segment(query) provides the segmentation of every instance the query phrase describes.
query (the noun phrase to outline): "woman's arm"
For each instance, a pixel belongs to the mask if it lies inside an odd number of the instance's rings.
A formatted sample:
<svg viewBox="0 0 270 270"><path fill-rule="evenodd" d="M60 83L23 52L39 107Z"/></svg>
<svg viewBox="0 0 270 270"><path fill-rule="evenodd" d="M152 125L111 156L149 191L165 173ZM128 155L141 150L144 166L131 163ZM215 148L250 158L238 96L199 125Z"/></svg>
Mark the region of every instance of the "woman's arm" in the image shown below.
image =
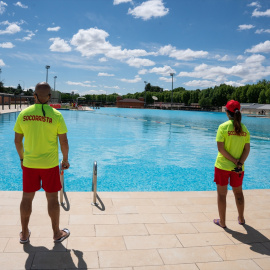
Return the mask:
<svg viewBox="0 0 270 270"><path fill-rule="evenodd" d="M239 160L240 163L243 164L244 164L244 163L248 156L250 151L250 143L246 143L244 147L243 152L240 159Z"/></svg>
<svg viewBox="0 0 270 270"><path fill-rule="evenodd" d="M236 166L239 160L234 158L231 154L226 151L224 147L224 142L217 142L217 147L219 152L227 159L231 161L232 161Z"/></svg>

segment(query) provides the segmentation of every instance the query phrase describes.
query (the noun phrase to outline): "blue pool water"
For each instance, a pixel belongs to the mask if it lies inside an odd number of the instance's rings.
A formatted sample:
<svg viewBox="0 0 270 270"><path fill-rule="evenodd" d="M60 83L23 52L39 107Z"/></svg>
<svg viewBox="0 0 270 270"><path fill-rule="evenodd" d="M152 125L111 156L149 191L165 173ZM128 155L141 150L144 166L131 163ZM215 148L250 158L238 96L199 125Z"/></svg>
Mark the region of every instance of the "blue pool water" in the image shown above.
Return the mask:
<svg viewBox="0 0 270 270"><path fill-rule="evenodd" d="M82 111L61 111L65 119L69 131L68 136L70 147L70 158L71 168L65 172L65 191L90 191L91 187L93 163L96 159L98 165L98 191L196 191L215 190L216 186L213 182L213 172L217 151L215 138L218 125L227 120L225 113L178 111L169 111L130 109L102 108L94 112ZM244 189L263 189L270 188L269 166L270 162L270 119L254 118L243 116L243 121L251 132L251 152L246 164L244 184ZM0 183L0 190L22 190L21 171L18 156L13 142L14 138L13 128L18 113L0 115L0 162L1 166Z"/></svg>

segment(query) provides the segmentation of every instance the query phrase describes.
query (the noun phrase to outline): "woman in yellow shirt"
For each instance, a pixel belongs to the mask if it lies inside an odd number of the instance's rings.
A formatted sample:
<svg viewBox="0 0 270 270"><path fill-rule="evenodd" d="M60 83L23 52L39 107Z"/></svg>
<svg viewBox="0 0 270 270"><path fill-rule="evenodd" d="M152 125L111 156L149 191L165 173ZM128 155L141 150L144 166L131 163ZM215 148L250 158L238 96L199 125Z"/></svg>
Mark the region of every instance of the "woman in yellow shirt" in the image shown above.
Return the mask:
<svg viewBox="0 0 270 270"><path fill-rule="evenodd" d="M226 205L227 187L230 179L230 184L232 187L238 211L238 223L242 225L245 224L244 213L244 197L242 189L242 186L244 174L244 163L248 156L250 151L250 135L245 125L241 123L240 103L237 101L231 100L226 103L226 113L229 120L219 126L216 138L218 150L217 158L215 164L215 171L214 182L216 182L217 188L217 195L218 209L220 218L213 221L216 225L226 229Z"/></svg>

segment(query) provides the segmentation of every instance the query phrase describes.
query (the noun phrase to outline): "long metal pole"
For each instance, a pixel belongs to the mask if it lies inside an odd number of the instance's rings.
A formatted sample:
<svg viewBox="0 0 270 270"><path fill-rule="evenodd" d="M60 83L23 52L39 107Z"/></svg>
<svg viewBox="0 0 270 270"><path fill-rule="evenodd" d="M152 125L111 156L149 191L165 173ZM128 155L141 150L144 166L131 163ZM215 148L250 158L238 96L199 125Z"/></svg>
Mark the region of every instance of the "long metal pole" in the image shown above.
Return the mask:
<svg viewBox="0 0 270 270"><path fill-rule="evenodd" d="M172 77L172 86L171 99L171 110L172 110L173 96L173 77L174 73L170 73L170 74Z"/></svg>
<svg viewBox="0 0 270 270"><path fill-rule="evenodd" d="M92 184L93 198L93 202L91 204L95 206L99 204L96 202L97 194L97 162L95 161L93 165L93 175Z"/></svg>
<svg viewBox="0 0 270 270"><path fill-rule="evenodd" d="M61 191L60 192L60 204L63 205L64 204L63 201L64 185L64 170L61 170L60 173L60 179L62 187Z"/></svg>

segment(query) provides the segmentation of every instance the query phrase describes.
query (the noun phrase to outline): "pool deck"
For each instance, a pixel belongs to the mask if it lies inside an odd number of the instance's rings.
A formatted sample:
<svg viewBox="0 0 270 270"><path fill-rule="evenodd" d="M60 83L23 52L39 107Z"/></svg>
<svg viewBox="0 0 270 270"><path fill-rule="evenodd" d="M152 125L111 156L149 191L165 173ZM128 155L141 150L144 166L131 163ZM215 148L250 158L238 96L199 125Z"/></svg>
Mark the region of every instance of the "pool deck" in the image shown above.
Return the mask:
<svg viewBox="0 0 270 270"><path fill-rule="evenodd" d="M99 192L100 203L98 207L91 205L93 193L71 192L66 193L68 201L61 209L61 228L69 228L71 232L70 237L60 244L53 244L50 220L47 214L45 192L38 192L34 200L33 209L29 227L32 233L29 244L21 245L19 241L20 223L19 206L22 192L13 191L0 191L0 261L1 269L79 269L136 270L172 270L253 269L270 269L270 189L265 190L251 190L245 191L246 209L246 225L242 226L238 224L236 208L232 191L228 192L227 209L227 225L228 229L224 230L213 223L213 219L218 217L215 191L197 192Z"/></svg>

